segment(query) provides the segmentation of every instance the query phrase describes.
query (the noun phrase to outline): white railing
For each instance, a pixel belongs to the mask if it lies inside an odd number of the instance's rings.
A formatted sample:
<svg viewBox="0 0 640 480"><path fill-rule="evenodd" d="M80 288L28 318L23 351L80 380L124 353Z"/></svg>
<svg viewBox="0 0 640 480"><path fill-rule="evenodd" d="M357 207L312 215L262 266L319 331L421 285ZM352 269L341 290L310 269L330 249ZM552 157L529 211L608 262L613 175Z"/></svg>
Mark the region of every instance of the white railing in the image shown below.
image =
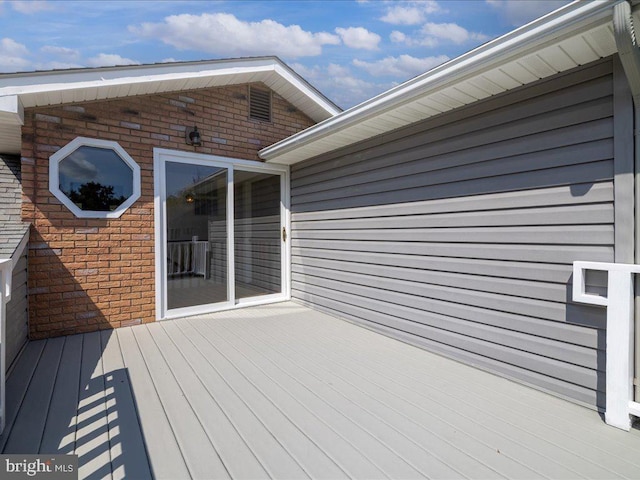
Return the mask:
<svg viewBox="0 0 640 480"><path fill-rule="evenodd" d="M605 420L607 424L629 431L631 426L631 415L640 416L640 403L633 401L634 353L634 312L633 275L640 272L640 265L576 261L573 265L573 300L577 302L607 307L606 354L606 403ZM608 272L607 297L586 293L585 274L588 270Z"/></svg>
<svg viewBox="0 0 640 480"><path fill-rule="evenodd" d="M208 242L195 240L188 242L168 242L168 259L167 272L168 276L172 276L188 274L202 276L207 278L208 267L207 264Z"/></svg>
<svg viewBox="0 0 640 480"><path fill-rule="evenodd" d="M9 259L0 260L0 434L4 430L6 414L5 403L6 395L5 391L6 379L5 377L6 373L6 303L11 299L12 277L13 262Z"/></svg>

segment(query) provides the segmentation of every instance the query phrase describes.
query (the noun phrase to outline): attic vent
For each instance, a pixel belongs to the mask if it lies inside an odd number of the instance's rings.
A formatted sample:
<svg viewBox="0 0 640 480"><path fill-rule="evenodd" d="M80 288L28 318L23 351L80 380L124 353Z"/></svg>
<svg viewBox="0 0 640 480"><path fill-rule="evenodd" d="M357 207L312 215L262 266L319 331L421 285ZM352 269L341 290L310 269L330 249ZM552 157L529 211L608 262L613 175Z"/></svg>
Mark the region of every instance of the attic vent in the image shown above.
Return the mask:
<svg viewBox="0 0 640 480"><path fill-rule="evenodd" d="M269 122L271 121L271 92L268 90L264 90L256 88L250 87L249 94L249 114L250 118Z"/></svg>

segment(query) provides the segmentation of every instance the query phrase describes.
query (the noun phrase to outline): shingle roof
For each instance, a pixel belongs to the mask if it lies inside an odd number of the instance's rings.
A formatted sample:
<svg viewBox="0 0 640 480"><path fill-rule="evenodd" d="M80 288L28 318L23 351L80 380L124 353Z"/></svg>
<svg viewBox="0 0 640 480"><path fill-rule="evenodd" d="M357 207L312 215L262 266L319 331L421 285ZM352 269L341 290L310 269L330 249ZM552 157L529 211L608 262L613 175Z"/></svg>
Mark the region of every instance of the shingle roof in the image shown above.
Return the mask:
<svg viewBox="0 0 640 480"><path fill-rule="evenodd" d="M10 221L8 222L0 222L0 259L4 259L11 258L27 233L30 225L24 222L16 222Z"/></svg>
<svg viewBox="0 0 640 480"><path fill-rule="evenodd" d="M0 155L0 259L10 258L22 241L29 228L29 224L21 221L21 181L20 158L12 155Z"/></svg>

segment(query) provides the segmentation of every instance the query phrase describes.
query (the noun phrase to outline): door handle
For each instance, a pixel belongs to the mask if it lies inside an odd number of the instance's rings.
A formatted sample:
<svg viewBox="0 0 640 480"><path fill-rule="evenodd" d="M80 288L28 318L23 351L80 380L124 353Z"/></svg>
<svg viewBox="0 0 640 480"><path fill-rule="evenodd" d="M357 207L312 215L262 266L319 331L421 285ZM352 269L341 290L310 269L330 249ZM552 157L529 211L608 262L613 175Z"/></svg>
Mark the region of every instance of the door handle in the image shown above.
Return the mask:
<svg viewBox="0 0 640 480"><path fill-rule="evenodd" d="M287 238L287 234L286 227L282 227L282 238L283 242L286 242Z"/></svg>

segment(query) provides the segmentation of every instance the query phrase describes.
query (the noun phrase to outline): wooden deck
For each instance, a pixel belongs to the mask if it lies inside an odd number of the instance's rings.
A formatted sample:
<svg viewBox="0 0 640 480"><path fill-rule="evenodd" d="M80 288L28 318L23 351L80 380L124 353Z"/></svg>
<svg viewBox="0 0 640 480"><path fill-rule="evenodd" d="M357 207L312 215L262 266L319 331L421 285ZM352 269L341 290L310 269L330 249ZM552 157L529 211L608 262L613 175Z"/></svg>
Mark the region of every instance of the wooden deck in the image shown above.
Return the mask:
<svg viewBox="0 0 640 480"><path fill-rule="evenodd" d="M78 453L81 478L325 478L640 478L640 431L625 432L606 426L595 412L421 350L292 303L284 303L110 331L30 342L8 380L8 422L0 446L5 453Z"/></svg>

